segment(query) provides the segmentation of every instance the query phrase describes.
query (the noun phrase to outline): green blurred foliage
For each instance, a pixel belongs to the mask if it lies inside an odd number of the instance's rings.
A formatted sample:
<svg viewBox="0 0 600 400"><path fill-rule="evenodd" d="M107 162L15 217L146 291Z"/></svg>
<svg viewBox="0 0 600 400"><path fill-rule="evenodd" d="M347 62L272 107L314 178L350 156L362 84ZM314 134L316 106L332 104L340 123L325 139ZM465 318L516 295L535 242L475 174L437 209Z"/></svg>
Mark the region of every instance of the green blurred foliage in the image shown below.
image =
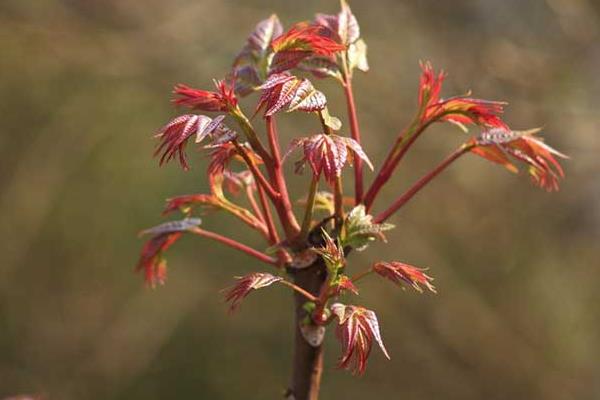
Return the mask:
<svg viewBox="0 0 600 400"><path fill-rule="evenodd" d="M229 284L231 276L262 268L246 257L197 238L186 238L170 252L170 277L167 286L151 291L132 272L141 244L135 233L158 222L165 197L205 190L203 155L194 154L192 172L182 173L175 164L159 169L152 157L152 133L176 113L168 104L171 85L180 81L202 88L224 73L256 21L276 11L285 24L337 9L337 1L130 0L5 0L0 3L0 353L0 398L19 393L44 393L48 399L165 399L169 398L244 399L277 398L286 385L291 357L291 296L280 287L252 296L235 316L230 318L217 290ZM600 228L599 137L600 4L593 0L355 1L351 3L368 44L371 72L357 77L355 86L366 149L374 161L381 161L396 133L408 121L415 107L420 58L450 72L444 92L447 96L472 89L477 97L510 100L506 118L514 128L544 127L548 142L572 156L565 164L567 178L558 194L548 194L531 186L526 177L516 177L475 157L465 157L392 219L398 228L388 235L391 245L378 245L352 257L351 268L359 268L376 259L395 259L431 268L439 295L419 295L373 279L362 288L364 305L377 310L392 361L374 352L366 376L358 378L334 369L339 346L328 336L323 399L599 399L599 333ZM427 133L377 203L380 207L464 139L464 133L440 124ZM302 115L279 118L285 142L318 129L314 122ZM264 246L253 234L223 218L207 218L207 226L259 247ZM343 116L344 108L338 87L318 81L329 97L334 115ZM307 184L307 176L293 178L292 194L300 198Z"/></svg>

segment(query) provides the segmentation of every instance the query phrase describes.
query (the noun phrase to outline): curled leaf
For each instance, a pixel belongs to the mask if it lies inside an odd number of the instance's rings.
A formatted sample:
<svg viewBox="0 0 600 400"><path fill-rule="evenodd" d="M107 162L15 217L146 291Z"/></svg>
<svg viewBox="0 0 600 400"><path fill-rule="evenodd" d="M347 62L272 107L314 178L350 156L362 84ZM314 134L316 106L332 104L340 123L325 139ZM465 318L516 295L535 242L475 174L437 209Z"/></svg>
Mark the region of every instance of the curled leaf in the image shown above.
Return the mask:
<svg viewBox="0 0 600 400"><path fill-rule="evenodd" d="M283 278L267 273L263 273L255 272L242 277L234 277L238 280L236 284L224 290L226 302L230 302L230 312L233 312L238 309L241 303L248 294L254 290L260 289L272 285L272 284L283 280Z"/></svg>
<svg viewBox="0 0 600 400"><path fill-rule="evenodd" d="M186 232L196 227L201 224L200 218L186 218L179 221L170 221L142 231L139 235L144 235L149 234L153 235L144 245L138 262L136 267L136 271L144 271L146 283L154 288L156 284L162 284L166 281L167 265L166 259L163 256L164 252L171 246Z"/></svg>
<svg viewBox="0 0 600 400"><path fill-rule="evenodd" d="M222 123L224 116L215 117L214 119L203 115L187 114L175 118L161 128L155 136L160 141L156 147L154 154L156 156L161 155L160 160L160 165L170 161L178 156L181 165L184 170L188 170L189 168L185 152L185 148L190 138L194 135L196 143L200 143L208 137L212 138L214 144L229 142L237 137L237 133Z"/></svg>
<svg viewBox="0 0 600 400"><path fill-rule="evenodd" d="M424 273L422 269L406 264L399 262L394 261L390 262L379 262L373 265L373 271L379 275L399 285L403 283L410 285L417 291L422 293L423 291L420 285L424 286L432 292L436 293L435 287L431 284L432 278Z"/></svg>
<svg viewBox="0 0 600 400"><path fill-rule="evenodd" d="M185 219L174 221L169 221L158 225L151 228L146 229L140 232L140 236L149 234L156 235L166 234L180 232L184 232L197 227L203 222L200 218L183 218Z"/></svg>
<svg viewBox="0 0 600 400"><path fill-rule="evenodd" d="M422 72L420 80L419 93L419 106L422 111L421 118L421 123L424 124L433 122L446 121L456 124L465 129L465 125L473 124L486 127L508 128L500 116L506 103L497 101L493 101L471 98L466 95L457 96L446 99L441 99L440 94L443 81L446 75L442 70L436 75L430 62L421 63Z"/></svg>
<svg viewBox="0 0 600 400"><path fill-rule="evenodd" d="M186 106L192 109L207 111L217 111L226 112L237 105L237 99L234 92L234 85L228 83L224 80L215 80L214 83L217 91L215 92L192 88L182 84L175 85L173 92L177 97L172 101L178 105Z"/></svg>
<svg viewBox="0 0 600 400"><path fill-rule="evenodd" d="M534 129L523 131L514 131L503 128L493 128L483 132L476 138L471 141L471 152L491 161L502 165L513 172L517 172L517 168L513 163L511 158L527 165L529 174L533 182L538 186L548 191L555 191L559 189L558 180L564 177L564 172L557 158L567 159L568 157L544 143L541 138L535 136L542 129Z"/></svg>
<svg viewBox="0 0 600 400"><path fill-rule="evenodd" d="M360 375L364 373L367 365L367 361L372 349L373 340L375 340L386 357L389 359L389 355L383 343L376 314L372 311L362 307L335 303L331 306L331 310L338 320L336 331L337 336L340 341L342 348L342 354L337 367L351 370L356 374Z"/></svg>

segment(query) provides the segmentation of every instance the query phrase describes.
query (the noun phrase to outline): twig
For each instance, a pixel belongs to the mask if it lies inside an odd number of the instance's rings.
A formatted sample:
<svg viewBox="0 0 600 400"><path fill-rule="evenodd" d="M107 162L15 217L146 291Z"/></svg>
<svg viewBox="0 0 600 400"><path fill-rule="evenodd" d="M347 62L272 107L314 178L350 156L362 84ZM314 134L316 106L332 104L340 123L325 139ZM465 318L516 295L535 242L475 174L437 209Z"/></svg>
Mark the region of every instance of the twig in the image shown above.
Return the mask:
<svg viewBox="0 0 600 400"><path fill-rule="evenodd" d="M194 228L189 230L189 232L200 236L215 240L235 249L239 250L251 256L256 258L265 263L270 264L276 266L278 265L278 260L268 255L232 239L214 232L209 231L199 228Z"/></svg>

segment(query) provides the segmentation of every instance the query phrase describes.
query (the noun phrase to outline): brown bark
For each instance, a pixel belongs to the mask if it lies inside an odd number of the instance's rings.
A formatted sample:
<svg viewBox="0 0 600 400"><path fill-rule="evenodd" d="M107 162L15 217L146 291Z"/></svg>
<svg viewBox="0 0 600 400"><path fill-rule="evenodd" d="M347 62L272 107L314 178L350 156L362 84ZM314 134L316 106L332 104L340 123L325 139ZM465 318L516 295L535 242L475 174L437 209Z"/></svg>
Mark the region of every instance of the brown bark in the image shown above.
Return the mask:
<svg viewBox="0 0 600 400"><path fill-rule="evenodd" d="M318 400L322 372L323 370L323 346L313 347L305 340L300 329L301 323L307 315L303 307L307 300L302 294L295 293L295 316L294 321L295 339L292 376L291 383L287 398L297 400ZM317 296L326 277L326 273L323 265L320 261L307 268L300 270L294 271L294 282L299 286Z"/></svg>

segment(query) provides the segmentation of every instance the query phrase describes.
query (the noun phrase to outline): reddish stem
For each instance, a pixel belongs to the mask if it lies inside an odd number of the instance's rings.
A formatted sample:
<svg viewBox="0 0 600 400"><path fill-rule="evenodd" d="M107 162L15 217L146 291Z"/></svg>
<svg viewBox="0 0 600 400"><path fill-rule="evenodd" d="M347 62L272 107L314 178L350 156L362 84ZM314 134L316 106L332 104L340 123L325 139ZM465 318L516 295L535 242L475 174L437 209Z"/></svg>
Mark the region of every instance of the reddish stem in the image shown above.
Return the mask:
<svg viewBox="0 0 600 400"><path fill-rule="evenodd" d="M237 141L233 141L236 148L246 163L253 175L258 185L262 186L274 203L280 196L266 179L242 145L240 145Z"/></svg>
<svg viewBox="0 0 600 400"><path fill-rule="evenodd" d="M352 138L361 145L361 135L357 115L353 92L352 88L351 77L348 76L343 85L345 95L346 99L351 133ZM355 204L359 204L362 200L363 196L363 168L362 159L355 154L354 159L355 190Z"/></svg>
<svg viewBox="0 0 600 400"><path fill-rule="evenodd" d="M270 240L273 244L279 242L279 237L277 231L275 227L270 208L267 201L266 196L262 187L258 187L259 198L263 214L269 234Z"/></svg>
<svg viewBox="0 0 600 400"><path fill-rule="evenodd" d="M415 125L413 123L406 129L400 133L391 151L389 152L387 157L379 172L369 189L365 197L364 201L367 213L371 209L378 194L391 177L396 168L407 152L425 129L429 126L429 123L422 125L418 125L413 134L411 131ZM403 142L408 135L409 137L408 141Z"/></svg>
<svg viewBox="0 0 600 400"><path fill-rule="evenodd" d="M309 344L302 334L301 329L301 325L305 323L307 315L304 305L307 299L302 295L296 292L295 297L295 315L294 324L295 336L293 366L292 378L288 394L293 396L287 396L296 400L317 400L319 396L319 392L323 367L323 345L313 346ZM318 261L310 267L295 271L294 278L294 283L308 292L317 297L326 275L322 262Z"/></svg>
<svg viewBox="0 0 600 400"><path fill-rule="evenodd" d="M314 302L318 301L318 298L312 294L295 284L285 280L283 280L278 283L280 283L291 288L298 293L302 295L308 300Z"/></svg>
<svg viewBox="0 0 600 400"><path fill-rule="evenodd" d="M266 117L267 133L271 150L272 156L271 160L265 161L270 174L271 178L280 194L280 200L274 203L279 215L287 237L291 239L300 231L300 227L293 213L292 206L290 200L282 167L280 151L275 123L273 117Z"/></svg>
<svg viewBox="0 0 600 400"><path fill-rule="evenodd" d="M266 226L266 221L264 216L257 204L254 194L254 189L250 186L248 186L244 189L246 189L246 195L250 204L251 207L256 217Z"/></svg>
<svg viewBox="0 0 600 400"><path fill-rule="evenodd" d="M257 136L255 131L248 119L238 106L234 109L230 110L230 114L237 120L245 135L253 149L263 160L266 164L271 158L270 154L266 150Z"/></svg>
<svg viewBox="0 0 600 400"><path fill-rule="evenodd" d="M397 211L409 201L426 185L437 176L453 162L461 156L470 150L471 146L467 146L463 145L447 157L444 161L420 179L410 188L392 203L388 209L377 215L374 219L374 223L381 223L383 222Z"/></svg>
<svg viewBox="0 0 600 400"><path fill-rule="evenodd" d="M368 269L354 275L350 278L353 283L357 282L358 281L367 276L373 272L373 269L371 268Z"/></svg>
<svg viewBox="0 0 600 400"><path fill-rule="evenodd" d="M235 249L239 250L251 256L256 258L265 263L277 266L278 264L278 260L268 255L243 244L225 236L209 231L199 228L194 228L189 230L189 232L200 236L215 240Z"/></svg>
<svg viewBox="0 0 600 400"><path fill-rule="evenodd" d="M344 216L343 197L343 192L342 181L341 177L337 177L334 184L334 214L338 219L339 221L343 220Z"/></svg>

